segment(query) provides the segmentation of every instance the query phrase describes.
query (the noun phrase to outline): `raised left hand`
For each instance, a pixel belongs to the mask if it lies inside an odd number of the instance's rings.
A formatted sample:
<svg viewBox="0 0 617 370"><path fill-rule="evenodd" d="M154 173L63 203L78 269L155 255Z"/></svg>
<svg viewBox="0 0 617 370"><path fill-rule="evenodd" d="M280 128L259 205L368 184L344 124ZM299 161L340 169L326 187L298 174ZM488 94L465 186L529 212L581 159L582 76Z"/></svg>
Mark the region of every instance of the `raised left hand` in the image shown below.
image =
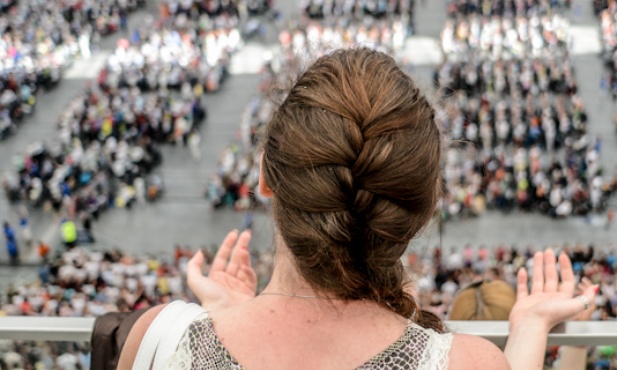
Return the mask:
<svg viewBox="0 0 617 370"><path fill-rule="evenodd" d="M529 291L527 286L528 278L526 270L522 267L518 274L517 291L517 300L509 316L511 330L517 326L532 325L539 325L547 332L556 325L572 318L586 310L584 304L580 299L574 298L575 281L571 262L567 255L561 254L558 261L561 273L561 284L559 284L559 278L556 266L556 259L553 251L549 249L544 252L538 252L534 255L533 278L531 290ZM590 285L585 287L585 291L580 294L588 299L590 306L595 300L595 286Z"/></svg>

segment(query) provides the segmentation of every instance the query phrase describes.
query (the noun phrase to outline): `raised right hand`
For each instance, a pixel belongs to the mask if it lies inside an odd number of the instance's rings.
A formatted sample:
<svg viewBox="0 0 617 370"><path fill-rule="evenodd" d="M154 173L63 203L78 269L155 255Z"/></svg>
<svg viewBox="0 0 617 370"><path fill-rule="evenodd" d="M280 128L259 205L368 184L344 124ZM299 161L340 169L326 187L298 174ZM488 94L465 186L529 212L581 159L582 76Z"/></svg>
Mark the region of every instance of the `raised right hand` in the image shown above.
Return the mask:
<svg viewBox="0 0 617 370"><path fill-rule="evenodd" d="M238 235L238 231L234 230L227 235L216 254L209 273L207 277L203 275L202 270L204 259L202 252L198 251L189 261L187 265L187 282L190 289L205 309L212 310L229 307L246 301L255 297L257 286L257 276L251 265L248 247L252 234L247 230Z"/></svg>

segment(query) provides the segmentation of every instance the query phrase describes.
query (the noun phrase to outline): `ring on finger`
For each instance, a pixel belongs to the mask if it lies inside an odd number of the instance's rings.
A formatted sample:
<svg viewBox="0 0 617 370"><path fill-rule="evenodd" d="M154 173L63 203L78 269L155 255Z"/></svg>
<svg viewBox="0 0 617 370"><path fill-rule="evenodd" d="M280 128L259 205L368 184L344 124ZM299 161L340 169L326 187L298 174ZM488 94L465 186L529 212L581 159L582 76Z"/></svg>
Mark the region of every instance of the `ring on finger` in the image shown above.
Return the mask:
<svg viewBox="0 0 617 370"><path fill-rule="evenodd" d="M585 310L589 309L590 303L589 305L589 301L586 296L580 295L575 297L575 298L579 300L584 304L585 308Z"/></svg>

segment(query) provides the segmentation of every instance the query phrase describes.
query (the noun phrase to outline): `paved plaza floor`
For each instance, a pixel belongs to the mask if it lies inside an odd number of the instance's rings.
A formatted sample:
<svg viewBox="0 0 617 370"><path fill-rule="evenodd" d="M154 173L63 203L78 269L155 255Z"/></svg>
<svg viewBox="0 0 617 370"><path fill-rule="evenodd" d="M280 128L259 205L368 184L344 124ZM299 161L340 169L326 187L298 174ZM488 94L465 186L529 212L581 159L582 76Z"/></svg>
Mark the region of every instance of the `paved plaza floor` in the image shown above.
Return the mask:
<svg viewBox="0 0 617 370"><path fill-rule="evenodd" d="M218 243L230 229L243 227L245 214L229 211L212 211L203 195L207 179L215 170L220 153L237 134L242 111L252 95L256 93L257 78L256 74L235 74L228 79L219 93L208 95L207 105L209 117L201 129L201 160L195 161L186 147L163 147L164 163L158 170L164 179L165 193L163 199L153 204L139 205L130 210L120 209L107 211L94 226L98 242L97 248L119 247L134 255L155 254L170 255L173 245L177 243L195 248ZM564 220L552 220L544 216L515 213L507 215L490 213L480 218L447 224L442 238L445 249L466 244L493 246L503 243L508 244L545 246L557 243L591 242L607 245L617 240L617 228L605 229L605 218L600 215L589 219L575 218ZM36 113L22 125L16 135L0 142L0 174L13 170L13 156L22 153L27 144L37 140L48 140L55 137L55 119L70 98L83 89L93 66L91 61L77 63L67 79L63 80L58 88L40 98ZM610 118L616 108L608 96L600 92L599 84L602 65L598 55L591 51L587 53L583 49L574 59L581 93L589 111L591 133L601 136L604 164L611 175L617 163L617 139ZM437 41L445 16L444 11L445 1L432 1L418 2L417 21L417 36ZM31 214L35 238L43 238L57 245L58 220L40 211ZM596 30L591 35L597 35L597 24L588 1L574 1L574 7L570 14L573 24L584 30ZM254 247L262 249L272 246L273 227L266 214L256 214L254 225ZM440 239L436 227L431 227L413 244L421 250L437 245ZM0 280L5 281L31 276L27 268L17 270L0 266ZM156 1L152 1L147 10L135 14L131 20L131 25L149 21L157 11ZM0 196L0 219L11 219L16 211ZM120 34L104 40L97 58L102 59L114 46ZM425 86L430 82L431 66L417 66L415 73ZM278 1L284 17L297 12L296 1ZM269 48L258 44L251 44L248 49L258 57L260 50ZM6 248L0 245L0 261L7 261ZM244 55L236 62L251 59L252 55ZM33 256L33 251L25 251L26 260Z"/></svg>

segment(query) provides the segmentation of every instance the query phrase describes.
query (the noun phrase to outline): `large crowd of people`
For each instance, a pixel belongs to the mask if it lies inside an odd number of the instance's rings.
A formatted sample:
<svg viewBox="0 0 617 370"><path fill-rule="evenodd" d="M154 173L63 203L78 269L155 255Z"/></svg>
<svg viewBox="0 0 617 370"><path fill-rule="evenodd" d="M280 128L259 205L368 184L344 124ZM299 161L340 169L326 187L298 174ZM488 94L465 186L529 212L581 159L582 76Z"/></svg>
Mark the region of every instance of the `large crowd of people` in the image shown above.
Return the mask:
<svg viewBox="0 0 617 370"><path fill-rule="evenodd" d="M18 174L3 180L3 187L10 201L15 202L24 201L35 207L52 208L67 218L88 224L108 207L130 207L134 203L157 199L163 192L162 178L151 171L163 161L158 145L164 143L190 147L195 159L199 159L199 124L206 118L205 93L217 91L227 75L227 68L231 54L243 43L237 28L219 28L215 26L194 32L160 24L158 29L137 28L130 39L121 39L98 78L98 88L91 86L72 100L58 119L58 140L54 143L33 143L17 162Z"/></svg>
<svg viewBox="0 0 617 370"><path fill-rule="evenodd" d="M322 0L302 0L300 6L306 19L319 21L325 25L337 25L333 31L325 29L324 36L332 35L333 37L354 38L354 27L361 33L369 33L368 37L360 34L360 38L371 38L388 37L393 34L402 34L403 39L415 33L415 0L380 0L358 1ZM314 36L316 32L312 32L308 36Z"/></svg>
<svg viewBox="0 0 617 370"><path fill-rule="evenodd" d="M178 245L167 255L132 257L117 249L98 252L80 248L76 248L46 260L40 268L38 281L25 286L10 286L0 297L0 315L77 317L86 316L99 316L107 312L125 312L179 299L194 299L186 286L186 263L193 253L191 248ZM406 254L404 263L414 282L413 289L415 298L422 308L448 320L454 299L460 291L473 284L489 281L504 281L515 290L517 270L521 267L532 268L535 246L519 247L511 245L479 246L464 245L445 249L439 248L414 250ZM591 320L611 320L617 317L617 289L613 280L617 266L617 251L612 245L598 246L576 243L552 246L558 252L563 251L571 258L576 275L580 278L586 277L601 286ZM0 344L0 359L30 362L33 367L37 362L50 363L62 361L60 354L69 353L72 360L88 362L87 348L75 343L53 343L37 344L19 341ZM272 270L273 255L271 251L252 251L253 266L257 273L260 287L265 287ZM600 364L608 361L614 363L617 359L606 347L589 348L589 364ZM210 263L216 251L214 247L203 246L202 250ZM547 353L547 362L555 361L556 348Z"/></svg>
<svg viewBox="0 0 617 370"><path fill-rule="evenodd" d="M68 67L76 57L90 58L92 46L103 36L125 27L128 13L146 3L142 0L113 0L66 2L25 0L5 5L2 10L3 15L0 20L0 29L2 36L0 40L0 139L5 137L15 130L23 117L33 111L39 94L50 89L60 81L64 69Z"/></svg>
<svg viewBox="0 0 617 370"><path fill-rule="evenodd" d="M609 92L612 97L613 101L617 101L617 4L613 1L594 1L594 11L598 18L599 22L601 43L602 43L602 51L603 59L606 69L605 73L601 81L601 88Z"/></svg>
<svg viewBox="0 0 617 370"><path fill-rule="evenodd" d="M525 17L533 14L537 15L546 14L552 9L564 7L567 8L571 7L571 0L472 0L448 0L447 5L447 11L449 16L455 18L460 16L477 15L481 15L487 17L495 16L520 17Z"/></svg>
<svg viewBox="0 0 617 370"><path fill-rule="evenodd" d="M583 215L605 210L608 198L615 188L615 180L605 178L601 164L601 141L587 133L588 118L584 103L579 96L576 78L568 53L569 21L564 17L551 11L552 2L534 2L533 9L499 12L489 18L486 11L473 10L465 17L460 16L447 22L442 35L442 46L447 59L435 72L434 81L443 98L441 121L452 143L446 154L444 174L448 191L441 206L447 219L481 215L486 209L536 211L555 217ZM522 12L526 17L514 17Z"/></svg>
<svg viewBox="0 0 617 370"><path fill-rule="evenodd" d="M163 13L167 15L185 14L190 16L195 15L206 15L210 17L217 17L221 16L245 19L250 16L261 15L273 10L273 0L220 0L204 1L194 0L165 0L162 4Z"/></svg>
<svg viewBox="0 0 617 370"><path fill-rule="evenodd" d="M264 20L272 20L277 19L278 13L272 0L217 0L209 1L187 0L165 0L161 5L162 23L183 29L189 29L199 31L210 30L214 28L223 29L229 29L234 28L240 31L243 37L248 39L254 36L264 37Z"/></svg>
<svg viewBox="0 0 617 370"><path fill-rule="evenodd" d="M448 190L442 201L441 208L447 220L481 215L486 209L536 211L554 217L577 215L586 216L593 212L605 210L610 196L617 185L617 180L607 178L601 165L601 141L587 133L588 118L584 103L579 96L576 77L568 56L569 21L564 17L550 11L557 3L529 2L524 14L530 13L528 17L513 17L511 11L496 12L504 16L485 17L475 10L447 22L442 33L442 46L446 59L435 72L434 81L442 97L442 113L439 118L451 144L445 155L445 177ZM268 119L273 107L266 87L270 82L281 83L270 64L264 68L260 96L252 99L242 117L239 140L223 152L217 172L207 184L206 196L215 207L225 206L245 210L264 205L256 190L258 161L256 140L259 130ZM404 45L405 33L396 27L346 28L336 25L331 27L322 23L309 22L304 27L281 32L279 40L283 51L282 71L288 72L298 61L291 56L301 53L318 56L322 48L337 47L359 44L396 53Z"/></svg>
<svg viewBox="0 0 617 370"><path fill-rule="evenodd" d="M550 10L557 5L569 5L569 1L504 1L460 0L448 2L450 17L441 38L446 59L433 75L443 99L439 120L452 143L446 151L444 175L448 189L441 202L446 219L481 215L487 208L508 211L514 209L542 212L553 217L584 215L604 209L617 181L607 182L600 164L602 142L588 134L585 106L578 94L575 73L568 59L568 21ZM68 218L82 220L84 228L107 207L123 207L157 197L164 188L159 178L150 174L162 160L157 144L189 145L198 138L197 126L206 116L205 93L217 91L225 77L230 56L242 43L237 21L246 14L263 14L272 8L269 1L217 1L167 0L162 7L161 28L155 32L140 30L119 44L98 77L98 89L90 86L73 99L58 121L58 144L34 143L19 161L17 176L2 182L9 200L60 210ZM293 56L303 51L315 56L329 48L362 45L397 53L403 46L413 20L413 1L306 1L301 4L311 22L279 33L282 57L263 66L258 94L245 107L237 140L222 153L217 170L207 185L206 196L213 206L249 210L267 205L256 190L259 178L258 136L277 103L270 99L271 86L284 82L282 76L299 68ZM177 246L170 257L133 258L119 250L95 252L76 247L43 262L37 282L27 286L11 287L0 296L0 315L56 316L61 317L96 316L115 311L130 311L177 299L192 300L184 275L191 249ZM456 294L471 283L501 279L515 288L518 268L531 266L534 247L501 246L453 248L444 254L439 247L430 254L412 252L406 255L409 272L413 276L415 297L423 308L447 320ZM592 319L608 321L617 317L617 289L614 278L617 267L617 252L612 246L596 247L577 244L554 246L569 255L579 277L587 277L601 287ZM88 349L74 343L36 344L29 342L0 342L0 364L13 366L88 368ZM37 69L24 67L21 73L5 73L1 80L0 121L33 107L37 90L54 82L53 73L42 73L51 79L41 80ZM123 11L85 7L61 13L77 31L80 18L103 13L89 30L102 34L122 26ZM605 45L613 51L615 11L608 5L599 10ZM272 253L255 253L253 262L262 288L268 280L272 269ZM589 364L617 363L616 349L596 348L589 350ZM77 43L66 50L80 49L80 37L71 36ZM206 248L206 259L211 259L215 250ZM7 42L7 56L17 51ZM353 17L362 18L361 23L350 22ZM124 0L127 7L138 3Z"/></svg>
<svg viewBox="0 0 617 370"><path fill-rule="evenodd" d="M585 215L592 211L604 210L608 197L616 185L603 179L600 161L601 141L587 134L587 116L583 102L577 94L573 70L566 59L557 58L548 60L530 60L490 61L472 60L462 63L445 63L438 72L436 78L446 97L444 105L443 124L451 139L462 144L451 147L446 155L445 176L449 192L444 209L452 216L468 213L474 215L481 214L486 207L505 210L516 208L539 211L554 216Z"/></svg>
<svg viewBox="0 0 617 370"><path fill-rule="evenodd" d="M214 92L218 90L220 85L227 75L227 70L231 54L241 45L242 39L237 29L216 29L209 31L201 31L195 34L168 28L154 31L150 30L141 30L135 33L133 40L123 40L109 59L106 68L100 73L99 84L105 89L109 84L121 87L138 87L143 93L158 89L180 89L185 82L190 83L191 89L195 87L201 91Z"/></svg>
<svg viewBox="0 0 617 370"><path fill-rule="evenodd" d="M306 16L313 19L345 18L351 20L363 20L364 18L387 19L387 18L408 19L411 25L414 18L415 0L376 0L360 1L354 0L350 1L342 0L301 0L300 7Z"/></svg>

